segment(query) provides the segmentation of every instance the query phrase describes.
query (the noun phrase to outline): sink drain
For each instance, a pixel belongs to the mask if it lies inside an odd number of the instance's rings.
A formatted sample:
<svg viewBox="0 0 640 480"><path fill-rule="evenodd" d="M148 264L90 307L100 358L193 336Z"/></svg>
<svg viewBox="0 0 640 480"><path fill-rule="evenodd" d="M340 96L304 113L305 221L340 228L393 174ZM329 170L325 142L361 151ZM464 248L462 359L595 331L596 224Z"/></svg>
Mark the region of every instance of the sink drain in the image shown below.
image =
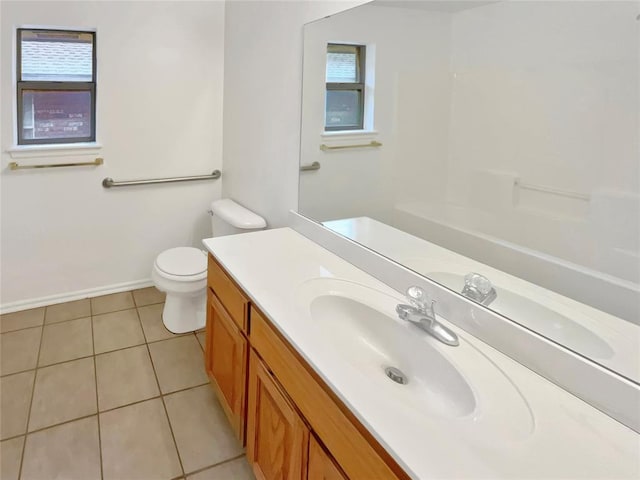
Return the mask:
<svg viewBox="0 0 640 480"><path fill-rule="evenodd" d="M408 383L408 379L404 373L398 369L394 367L387 367L384 369L386 375L393 381L399 384L403 385Z"/></svg>

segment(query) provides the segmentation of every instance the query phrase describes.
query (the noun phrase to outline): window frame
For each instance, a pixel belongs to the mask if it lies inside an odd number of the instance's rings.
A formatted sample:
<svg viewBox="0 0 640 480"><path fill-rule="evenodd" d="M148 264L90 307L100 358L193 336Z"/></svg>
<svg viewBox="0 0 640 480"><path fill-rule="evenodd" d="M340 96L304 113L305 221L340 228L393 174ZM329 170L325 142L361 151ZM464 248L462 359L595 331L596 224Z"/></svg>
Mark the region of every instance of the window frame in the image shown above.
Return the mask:
<svg viewBox="0 0 640 480"><path fill-rule="evenodd" d="M365 107L366 59L366 45L341 43L327 43L326 53L330 53L329 51L332 46L343 47L355 47L357 51L357 68L358 82L327 82L325 77L325 97L324 120L324 132L330 132L343 131L364 130L365 117ZM360 114L359 117L360 120L358 125L350 126L327 126L327 111L326 96L329 91L359 91L359 102L358 106ZM327 62L325 59L325 72Z"/></svg>
<svg viewBox="0 0 640 480"><path fill-rule="evenodd" d="M41 145L87 143L96 142L96 96L97 74L97 48L95 31L82 30L46 28L16 28L16 35L16 111L17 145ZM74 34L88 34L92 36L92 81L88 82L74 81L48 81L22 80L22 31L33 32L60 32ZM91 96L91 129L90 136L84 137L73 137L28 139L24 138L24 114L22 96L24 90L45 91L57 90L62 91L88 91Z"/></svg>

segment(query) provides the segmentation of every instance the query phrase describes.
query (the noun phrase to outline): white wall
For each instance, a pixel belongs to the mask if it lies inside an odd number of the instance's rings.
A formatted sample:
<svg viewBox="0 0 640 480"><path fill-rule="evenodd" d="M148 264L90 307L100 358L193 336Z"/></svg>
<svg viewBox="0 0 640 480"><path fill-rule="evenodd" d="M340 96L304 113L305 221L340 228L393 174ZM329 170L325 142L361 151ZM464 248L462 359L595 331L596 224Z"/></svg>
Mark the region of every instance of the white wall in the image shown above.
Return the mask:
<svg viewBox="0 0 640 480"><path fill-rule="evenodd" d="M302 174L300 178L299 211L313 218L323 220L366 215L381 219L391 210L397 185L403 185L398 194L417 188L434 193L442 184L437 174L446 172L447 129L450 97L445 94L450 85L449 67L451 26L451 15L447 13L366 5L311 24L305 28L301 162L308 165L317 160L321 165L321 170ZM351 136L324 135L326 44L341 42L367 45L367 99L373 106L373 133ZM334 146L367 143L372 140L381 141L382 147L324 152L319 149L320 143Z"/></svg>
<svg viewBox="0 0 640 480"><path fill-rule="evenodd" d="M102 178L129 179L206 174L222 167L222 107L224 44L224 2L9 2L0 3L1 21L1 168L0 180L1 218L1 265L0 302L5 309L24 301L94 289L99 290L138 281L148 281L155 255L172 246L199 245L200 239L210 235L209 201L220 197L221 181L211 181L105 190L101 185ZM97 29L97 134L105 166L13 172L6 168L11 159L5 150L13 144L12 73L14 27L27 24ZM96 155L18 160L22 163L93 159Z"/></svg>
<svg viewBox="0 0 640 480"><path fill-rule="evenodd" d="M299 170L303 27L306 23L365 2L357 1L268 1L260 2L230 1L226 3L225 22L224 163L223 195L231 198L265 217L270 227L287 225L287 211L297 208L297 191Z"/></svg>

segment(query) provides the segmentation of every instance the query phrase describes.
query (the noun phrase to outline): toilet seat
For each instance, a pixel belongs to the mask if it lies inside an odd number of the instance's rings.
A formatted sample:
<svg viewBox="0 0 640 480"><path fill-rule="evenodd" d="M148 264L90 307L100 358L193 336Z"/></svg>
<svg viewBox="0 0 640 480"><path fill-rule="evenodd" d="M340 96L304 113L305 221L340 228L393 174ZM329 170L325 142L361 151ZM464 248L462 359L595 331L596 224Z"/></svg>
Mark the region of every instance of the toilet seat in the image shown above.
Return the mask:
<svg viewBox="0 0 640 480"><path fill-rule="evenodd" d="M156 258L155 263L156 269L160 275L166 278L179 281L192 281L206 278L207 270L207 258L203 251L196 248L188 247L178 247L164 251Z"/></svg>

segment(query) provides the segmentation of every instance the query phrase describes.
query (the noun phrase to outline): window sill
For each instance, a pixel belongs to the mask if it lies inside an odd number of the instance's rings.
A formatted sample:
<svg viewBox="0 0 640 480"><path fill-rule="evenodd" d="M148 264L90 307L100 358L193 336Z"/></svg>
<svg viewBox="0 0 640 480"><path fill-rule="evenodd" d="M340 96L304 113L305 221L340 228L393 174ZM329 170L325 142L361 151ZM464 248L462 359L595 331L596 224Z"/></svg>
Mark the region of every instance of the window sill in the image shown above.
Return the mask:
<svg viewBox="0 0 640 480"><path fill-rule="evenodd" d="M66 156L93 155L97 154L102 148L101 144L94 142L88 142L84 143L62 144L34 145L18 145L10 147L6 151L10 155L12 159L23 159L59 156Z"/></svg>
<svg viewBox="0 0 640 480"><path fill-rule="evenodd" d="M378 131L374 130L343 130L341 131L326 131L321 134L321 138L325 139L356 138L363 138L365 139L370 138L374 138L378 136Z"/></svg>

